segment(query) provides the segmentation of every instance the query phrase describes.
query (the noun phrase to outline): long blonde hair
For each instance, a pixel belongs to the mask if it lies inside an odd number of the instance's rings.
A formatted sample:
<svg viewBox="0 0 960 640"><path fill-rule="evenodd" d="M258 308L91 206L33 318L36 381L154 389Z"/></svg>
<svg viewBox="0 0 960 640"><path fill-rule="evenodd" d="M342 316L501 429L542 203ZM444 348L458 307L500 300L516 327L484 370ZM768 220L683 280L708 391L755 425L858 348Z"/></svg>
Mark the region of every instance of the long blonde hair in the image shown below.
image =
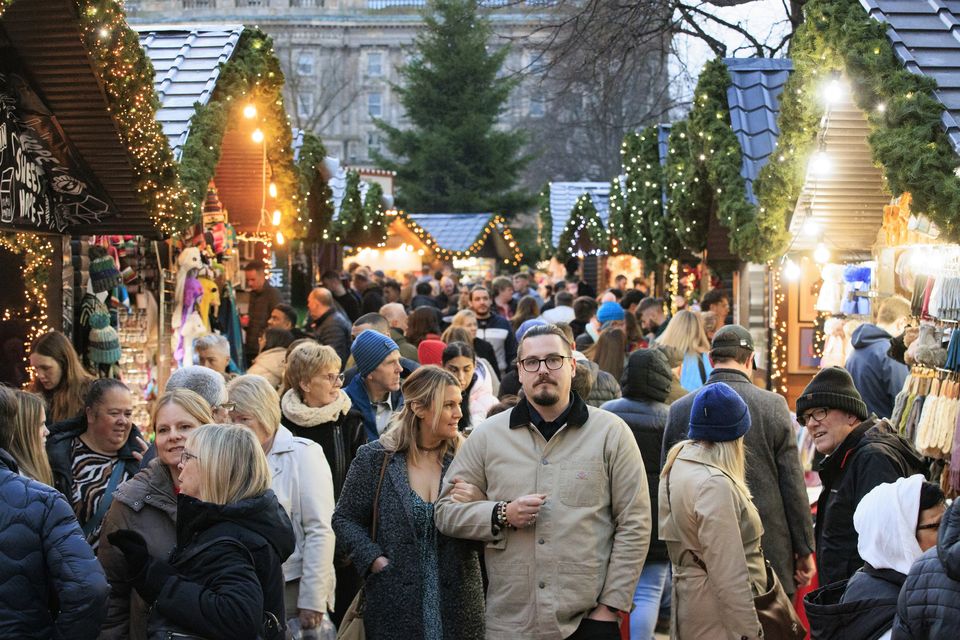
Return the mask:
<svg viewBox="0 0 960 640"><path fill-rule="evenodd" d="M696 313L688 310L681 310L671 319L663 334L657 339L657 343L673 347L683 354L701 354L710 351L710 343L706 336L700 316Z"/></svg>
<svg viewBox="0 0 960 640"><path fill-rule="evenodd" d="M453 386L460 392L460 385L455 376L446 370L434 365L426 365L418 368L407 378L402 387L404 402L402 409L392 417L388 428L380 440L385 448L395 453L405 452L414 465L424 453L419 448L417 436L422 422L415 412L425 407L435 407L433 428L439 423L440 411L436 410L443 405L446 387ZM455 454L463 441L463 437L458 433L455 437L446 441L445 452Z"/></svg>
<svg viewBox="0 0 960 640"><path fill-rule="evenodd" d="M687 439L677 443L669 451L660 478L666 480L680 451L687 445L693 445L702 447L705 453L703 457L707 462L721 470L732 480L735 487L747 500L752 499L752 495L746 482L745 442L741 437L731 441L719 442Z"/></svg>
<svg viewBox="0 0 960 640"><path fill-rule="evenodd" d="M44 402L38 395L23 391L3 388L2 399L5 406L3 413L5 417L13 416L12 420L4 420L7 424L0 425L0 430L8 431L5 437L0 438L0 445L7 450L16 462L22 473L28 477L48 485L53 485L53 476L50 464L42 441L41 430L43 423Z"/></svg>
<svg viewBox="0 0 960 640"><path fill-rule="evenodd" d="M38 337L32 344L31 352L54 359L61 368L61 380L54 389L47 391L35 377L31 390L40 395L47 401L48 423L54 423L73 418L81 414L85 407L85 398L90 385L96 379L83 366L73 346L63 333L52 331Z"/></svg>
<svg viewBox="0 0 960 640"><path fill-rule="evenodd" d="M200 485L198 498L203 501L221 505L230 504L251 497L262 495L270 488L271 476L265 453L256 437L251 430L241 425L227 424L207 424L191 432L186 445L197 458L199 466Z"/></svg>

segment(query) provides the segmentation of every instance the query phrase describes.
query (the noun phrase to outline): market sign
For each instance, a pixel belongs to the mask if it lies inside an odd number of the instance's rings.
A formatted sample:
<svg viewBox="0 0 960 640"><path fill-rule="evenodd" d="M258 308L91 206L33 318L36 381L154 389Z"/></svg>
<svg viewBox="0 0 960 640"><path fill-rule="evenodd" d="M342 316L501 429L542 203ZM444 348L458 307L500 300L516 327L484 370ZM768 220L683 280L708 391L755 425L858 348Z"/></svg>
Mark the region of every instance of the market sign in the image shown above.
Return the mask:
<svg viewBox="0 0 960 640"><path fill-rule="evenodd" d="M0 228L32 229L62 233L69 228L97 222L111 214L110 205L90 193L90 188L54 117L22 78L13 74L0 73Z"/></svg>

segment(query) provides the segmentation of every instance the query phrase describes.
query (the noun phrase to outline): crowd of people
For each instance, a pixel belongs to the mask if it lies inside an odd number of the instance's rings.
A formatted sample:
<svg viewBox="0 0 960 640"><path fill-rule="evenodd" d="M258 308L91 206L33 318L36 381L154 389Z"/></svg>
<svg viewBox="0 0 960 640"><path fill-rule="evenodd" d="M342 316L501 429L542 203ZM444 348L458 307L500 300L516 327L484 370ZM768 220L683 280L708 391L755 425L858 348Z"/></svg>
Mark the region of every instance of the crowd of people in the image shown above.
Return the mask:
<svg viewBox="0 0 960 640"><path fill-rule="evenodd" d="M245 270L251 299L244 343L246 372L231 360L229 343L214 334L196 340L197 363L174 371L153 406L149 434L132 424L131 391L119 380L95 378L85 371L68 338L54 331L35 340L29 357L34 376L29 389L0 391L0 637L282 639L291 628L350 627L361 615L368 639L618 639L622 622L633 640L649 640L658 628L677 638L796 637L799 623L791 609L770 610L818 577L820 586L804 600L814 638L946 638L960 633L960 513L925 476L926 462L889 424L884 395L901 371L860 362L823 369L800 394L792 413L783 397L754 385L755 348L750 331L729 322L730 296L717 289L671 316L668 305L622 275L599 295L572 271L565 280L537 282L528 272L469 283L449 272L410 274L399 283L365 267L326 272L307 298L305 320L268 285L260 262ZM822 489L813 518L797 446L797 429L806 429L816 446ZM863 341L904 329L898 301L880 307L880 329L867 329Z"/></svg>

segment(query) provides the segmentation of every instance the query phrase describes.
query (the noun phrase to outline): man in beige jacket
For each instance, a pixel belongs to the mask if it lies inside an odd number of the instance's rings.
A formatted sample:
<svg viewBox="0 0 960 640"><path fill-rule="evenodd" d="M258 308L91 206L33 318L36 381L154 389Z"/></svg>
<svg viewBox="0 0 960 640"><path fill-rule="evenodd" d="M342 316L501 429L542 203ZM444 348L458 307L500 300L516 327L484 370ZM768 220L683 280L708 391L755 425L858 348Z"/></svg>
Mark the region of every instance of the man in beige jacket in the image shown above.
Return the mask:
<svg viewBox="0 0 960 640"><path fill-rule="evenodd" d="M485 558L489 581L486 605L486 637L492 640L615 640L619 638L617 611L629 611L651 536L651 512L644 465L635 439L624 421L609 412L589 407L569 389L576 369L567 340L556 326L535 326L524 335L518 354L518 370L525 397L511 411L503 412L480 424L461 448L445 478L449 479L436 505L435 522L445 535L486 542ZM487 499L466 503L456 502L451 494L456 482L467 482L479 488Z"/></svg>

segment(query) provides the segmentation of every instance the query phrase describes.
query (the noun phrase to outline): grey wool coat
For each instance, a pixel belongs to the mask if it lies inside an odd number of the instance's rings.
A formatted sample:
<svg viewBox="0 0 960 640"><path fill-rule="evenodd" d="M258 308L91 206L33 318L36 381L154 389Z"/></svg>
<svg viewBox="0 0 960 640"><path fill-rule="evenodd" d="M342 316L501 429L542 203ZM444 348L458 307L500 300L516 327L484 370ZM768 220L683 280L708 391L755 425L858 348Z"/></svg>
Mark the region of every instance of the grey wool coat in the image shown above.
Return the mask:
<svg viewBox="0 0 960 640"><path fill-rule="evenodd" d="M785 399L780 395L756 387L745 374L737 370L718 368L711 372L706 384L723 382L732 387L748 405L752 426L744 437L746 452L746 480L763 523L762 546L764 553L788 594L795 592L794 571L794 554L804 556L814 551L814 543L811 510L806 490L793 428ZM661 457L661 467L671 446L687 437L691 409L696 391L671 404Z"/></svg>
<svg viewBox="0 0 960 640"><path fill-rule="evenodd" d="M348 556L365 581L366 600L364 620L367 637L371 640L406 640L423 637L422 576L412 520L410 492L405 454L394 455L387 468L380 495L377 541L373 542L370 536L374 496L386 450L379 440L360 447L347 475L333 518L338 555ZM444 640L482 640L484 636L484 600L479 561L480 543L452 538L438 533L437 540L442 624ZM389 559L389 566L377 575L369 572L371 563L382 554ZM444 461L442 474L446 474L453 457L448 455Z"/></svg>

